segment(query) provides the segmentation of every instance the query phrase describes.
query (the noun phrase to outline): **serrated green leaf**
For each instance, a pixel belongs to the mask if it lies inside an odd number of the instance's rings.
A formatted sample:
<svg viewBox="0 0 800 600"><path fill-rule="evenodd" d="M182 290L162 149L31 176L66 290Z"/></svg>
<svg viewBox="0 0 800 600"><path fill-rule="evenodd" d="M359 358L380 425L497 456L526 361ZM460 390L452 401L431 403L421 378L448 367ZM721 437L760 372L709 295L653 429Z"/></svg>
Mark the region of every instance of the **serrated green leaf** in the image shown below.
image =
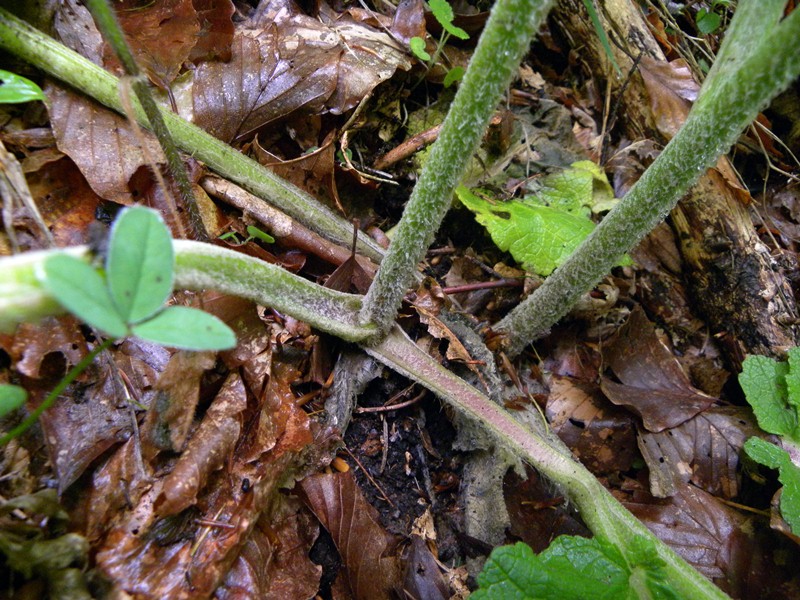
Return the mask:
<svg viewBox="0 0 800 600"><path fill-rule="evenodd" d="M800 347L794 347L788 350L788 360L789 370L786 376L787 394L787 402L789 406L793 407L796 416L800 416L797 412L800 412Z"/></svg>
<svg viewBox="0 0 800 600"><path fill-rule="evenodd" d="M421 60L426 62L431 60L431 56L426 50L426 44L424 40L419 37L415 36L410 39L409 44L411 50L414 55Z"/></svg>
<svg viewBox="0 0 800 600"><path fill-rule="evenodd" d="M135 336L161 345L191 350L222 350L231 348L236 345L236 338L234 332L218 318L202 311L190 308L177 306L172 306L166 308L151 319L133 326L131 331Z"/></svg>
<svg viewBox="0 0 800 600"><path fill-rule="evenodd" d="M23 405L27 397L27 391L19 386L8 384L0 384L0 418L12 412Z"/></svg>
<svg viewBox="0 0 800 600"><path fill-rule="evenodd" d="M461 28L453 25L454 14L451 5L445 0L429 0L428 3L435 18L446 32L455 37L464 40L469 39L469 34Z"/></svg>
<svg viewBox="0 0 800 600"><path fill-rule="evenodd" d="M787 406L788 396L786 377L789 371L789 366L785 363L776 361L768 357L752 355L747 357L743 363L742 372L739 376L739 382L745 394L747 401L752 407L760 428L769 433L792 436L797 426L797 416L794 410Z"/></svg>
<svg viewBox="0 0 800 600"><path fill-rule="evenodd" d="M677 594L668 584L664 569L664 562L658 558L653 542L644 538L632 540L628 559L635 565L632 573L619 548L596 539L567 536L561 536L537 557L526 544L495 548L478 578L480 588L470 597L476 600L576 599L629 600L644 597L677 598Z"/></svg>
<svg viewBox="0 0 800 600"><path fill-rule="evenodd" d="M62 306L88 324L115 338L124 337L128 333L125 321L119 315L103 278L96 270L86 263L69 255L59 254L50 257L45 261L43 283L48 290Z"/></svg>
<svg viewBox="0 0 800 600"><path fill-rule="evenodd" d="M39 86L26 78L4 70L0 70L0 103L20 103L39 100L45 100L45 96Z"/></svg>
<svg viewBox="0 0 800 600"><path fill-rule="evenodd" d="M129 324L137 323L155 314L164 304L172 290L174 261L172 242L168 229L156 211L142 207L131 207L122 211L112 227L106 266L109 290L121 316Z"/></svg>
<svg viewBox="0 0 800 600"><path fill-rule="evenodd" d="M543 180L541 188L534 196L527 197L525 201L537 204L550 206L572 214L588 216L592 213L597 213L609 210L615 206L618 202L603 170L597 165L590 161L579 161L574 163L568 168L547 177Z"/></svg>
<svg viewBox="0 0 800 600"><path fill-rule="evenodd" d="M783 487L780 500L780 512L784 519L790 526L794 535L800 535L800 468L792 462L789 453L775 445L758 438L752 437L746 441L744 448L747 454L757 462L772 469L779 469L779 480Z"/></svg>

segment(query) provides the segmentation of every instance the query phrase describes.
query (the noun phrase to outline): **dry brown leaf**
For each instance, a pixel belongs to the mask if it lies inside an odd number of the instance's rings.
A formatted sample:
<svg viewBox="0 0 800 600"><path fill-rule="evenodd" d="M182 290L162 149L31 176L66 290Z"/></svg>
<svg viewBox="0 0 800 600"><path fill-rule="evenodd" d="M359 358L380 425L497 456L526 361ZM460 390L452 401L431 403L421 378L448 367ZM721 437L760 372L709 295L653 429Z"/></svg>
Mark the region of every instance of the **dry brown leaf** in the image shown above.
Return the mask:
<svg viewBox="0 0 800 600"><path fill-rule="evenodd" d="M315 518L293 497L280 495L276 501L277 507L268 515L262 515L249 537L241 553L215 594L219 600L275 600L313 598L319 588L322 568L310 561L308 554L318 534L319 525Z"/></svg>
<svg viewBox="0 0 800 600"><path fill-rule="evenodd" d="M315 475L305 478L298 484L305 501L323 525L330 533L339 551L348 575L350 586L356 600L380 600L392 598L395 590L399 589L400 575L395 539L378 523L374 508L366 502L351 472Z"/></svg>
<svg viewBox="0 0 800 600"><path fill-rule="evenodd" d="M659 61L644 54L640 62L640 70L651 101L651 109L656 121L656 126L659 132L668 140L672 138L682 126L691 108L699 93L700 85L694 80L690 68L682 58L669 62Z"/></svg>
<svg viewBox="0 0 800 600"><path fill-rule="evenodd" d="M610 404L603 398L597 385L578 381L565 377L554 376L551 382L546 414L553 430L567 445L585 466L596 474L624 472L631 468L634 460L635 424L631 415L626 411Z"/></svg>
<svg viewBox="0 0 800 600"><path fill-rule="evenodd" d="M627 407L642 417L643 424L649 431L656 432L676 426L690 419L713 404L716 400L694 388L671 351L657 335L653 324L649 321L641 308L637 306L611 342L603 348L604 361L622 383L618 383L607 377L601 377L601 389L613 403Z"/></svg>
<svg viewBox="0 0 800 600"><path fill-rule="evenodd" d="M240 433L242 424L242 414L247 404L245 388L239 375L234 373L230 375L206 413L198 429L192 436L171 473L165 478L161 492L156 500L155 511L161 517L176 514L195 504L199 493L203 489L212 473L223 466L230 458Z"/></svg>
<svg viewBox="0 0 800 600"><path fill-rule="evenodd" d="M641 432L639 439L639 447L650 471L651 492L657 497L667 497L673 495L680 485L690 482L709 493L728 499L735 498L739 493L739 481L737 471L741 449L746 439L759 433L750 411L737 407L721 407L710 409L674 428L658 433Z"/></svg>
<svg viewBox="0 0 800 600"><path fill-rule="evenodd" d="M323 23L300 12L296 5L288 0L272 0L259 12L257 22L236 32L232 45L231 62L202 62L196 69L191 91L192 117L194 122L222 140L229 141L245 136L274 120L301 108L307 112L329 112L339 114L354 107L379 83L391 77L397 68L409 69L411 65L405 49L385 32L357 22L348 15L341 15L335 22Z"/></svg>

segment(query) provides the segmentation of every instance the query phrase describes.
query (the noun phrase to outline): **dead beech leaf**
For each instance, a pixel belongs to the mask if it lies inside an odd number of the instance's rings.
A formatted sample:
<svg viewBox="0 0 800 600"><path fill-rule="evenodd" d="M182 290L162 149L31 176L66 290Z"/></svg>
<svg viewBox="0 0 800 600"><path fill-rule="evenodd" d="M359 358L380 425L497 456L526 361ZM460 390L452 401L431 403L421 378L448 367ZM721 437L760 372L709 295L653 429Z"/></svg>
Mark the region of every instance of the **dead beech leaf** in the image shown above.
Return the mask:
<svg viewBox="0 0 800 600"><path fill-rule="evenodd" d="M635 424L630 413L610 404L602 395L597 384L582 382L567 377L553 376L546 408L546 414L553 430L581 461L595 474L603 474L623 472L630 469L634 460Z"/></svg>
<svg viewBox="0 0 800 600"><path fill-rule="evenodd" d="M113 6L120 24L137 62L159 86L168 85L175 77L195 46L200 32L200 25L192 0L152 0L144 4L138 0L117 0ZM108 48L105 63L110 65L117 61L112 49Z"/></svg>
<svg viewBox="0 0 800 600"><path fill-rule="evenodd" d="M739 483L737 471L741 449L746 439L757 434L758 429L753 421L751 412L738 407L716 407L708 410L674 428L657 433L641 432L639 439L639 447L650 471L651 492L658 498L672 496L681 485L689 482L710 493L730 500L739 495Z"/></svg>
<svg viewBox="0 0 800 600"><path fill-rule="evenodd" d="M655 432L677 426L710 407L716 400L694 388L671 351L657 336L653 324L649 321L641 308L637 306L611 342L603 350L604 362L610 367L621 383L616 382L606 376L601 377L601 390L615 404L627 407L640 416L647 430Z"/></svg>
<svg viewBox="0 0 800 600"><path fill-rule="evenodd" d="M247 404L245 388L239 375L234 373L230 375L207 411L200 425L189 441L174 468L165 479L161 493L156 500L156 512L160 517L176 514L196 503L198 495L208 481L210 474L221 467L228 460L239 437L242 424L242 414Z"/></svg>
<svg viewBox="0 0 800 600"><path fill-rule="evenodd" d="M405 49L385 32L357 22L348 15L342 15L334 23L323 23L302 13L291 0L273 0L260 10L257 21L236 31L232 45L232 59L228 62L201 62L195 72L191 92L193 121L217 137L228 142L247 135L268 123L301 108L307 112L329 112L339 114L353 107L379 83L391 77L398 67L408 69L411 65Z"/></svg>
<svg viewBox="0 0 800 600"><path fill-rule="evenodd" d="M273 508L269 514L263 514L251 533L241 553L215 594L215 598L222 600L275 600L313 598L319 588L322 567L312 562L307 556L318 534L319 524L306 508L302 507L297 499L291 496L278 495Z"/></svg>
<svg viewBox="0 0 800 600"><path fill-rule="evenodd" d="M391 30L395 37L407 45L412 37L418 37L425 39L427 29L424 8L423 0L401 0L398 4L392 21Z"/></svg>
<svg viewBox="0 0 800 600"><path fill-rule="evenodd" d="M197 41L188 58L193 61L200 59L210 59L215 58L225 61L230 60L231 54L231 45L234 29L232 19L235 9L231 0L193 0L193 4L197 13L200 29Z"/></svg>
<svg viewBox="0 0 800 600"><path fill-rule="evenodd" d="M395 541L378 522L374 508L366 502L351 472L314 475L304 478L298 485L304 500L331 535L344 563L352 591L356 600L379 600L393 598L393 590L399 589L400 573Z"/></svg>
<svg viewBox="0 0 800 600"><path fill-rule="evenodd" d="M688 65L682 58L669 62L659 61L645 55L640 62L640 71L650 98L652 112L655 118L658 131L668 140L672 138L682 126L699 92L700 86L694 79Z"/></svg>

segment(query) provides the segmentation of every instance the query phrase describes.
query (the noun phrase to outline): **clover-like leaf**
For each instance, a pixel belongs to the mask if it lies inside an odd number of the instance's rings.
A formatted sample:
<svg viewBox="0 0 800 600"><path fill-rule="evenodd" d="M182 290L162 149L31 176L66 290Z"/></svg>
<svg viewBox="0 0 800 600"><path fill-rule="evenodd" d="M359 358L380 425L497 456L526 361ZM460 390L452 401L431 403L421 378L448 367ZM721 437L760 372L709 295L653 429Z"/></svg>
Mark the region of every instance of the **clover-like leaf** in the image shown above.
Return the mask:
<svg viewBox="0 0 800 600"><path fill-rule="evenodd" d="M132 207L123 210L112 227L106 266L109 290L120 315L128 324L138 323L154 315L164 304L172 289L173 281L174 255L169 231L157 212L143 207Z"/></svg>
<svg viewBox="0 0 800 600"><path fill-rule="evenodd" d="M62 306L88 324L115 338L125 336L128 332L125 320L120 316L107 288L105 280L95 269L85 262L65 254L58 254L48 258L44 264L43 284Z"/></svg>
<svg viewBox="0 0 800 600"><path fill-rule="evenodd" d="M232 330L218 318L202 311L186 307L172 306L165 309L147 321L132 326L132 332L135 336L161 345L191 350L220 350L232 348L236 343L236 337Z"/></svg>

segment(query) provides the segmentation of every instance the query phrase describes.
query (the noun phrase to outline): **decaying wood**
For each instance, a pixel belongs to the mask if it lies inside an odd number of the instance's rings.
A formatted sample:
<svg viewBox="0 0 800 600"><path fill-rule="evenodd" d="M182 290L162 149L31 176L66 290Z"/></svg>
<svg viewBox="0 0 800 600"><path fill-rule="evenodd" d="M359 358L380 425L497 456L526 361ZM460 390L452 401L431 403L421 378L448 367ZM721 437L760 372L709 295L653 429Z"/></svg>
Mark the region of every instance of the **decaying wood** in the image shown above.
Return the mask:
<svg viewBox="0 0 800 600"><path fill-rule="evenodd" d="M683 258L683 271L692 299L692 305L707 322L721 346L731 367L737 370L745 354L761 354L779 357L790 347L800 343L796 303L780 263L788 263L783 257L775 257L756 235L749 209L742 200L743 195L718 169L710 169L671 213L670 222ZM637 71L629 78L615 76L581 0L562 0L554 14L556 24L572 42L581 57L581 62L595 80L609 87L612 107L619 101L619 118L616 127L631 140L651 139L663 144L667 141L657 129L644 81ZM624 53L612 42L612 49L624 75L630 72L636 58L642 55L661 61L666 60L637 8L628 0L608 0L603 3L605 28L614 41L625 47ZM724 157L718 166L724 172L730 167Z"/></svg>

